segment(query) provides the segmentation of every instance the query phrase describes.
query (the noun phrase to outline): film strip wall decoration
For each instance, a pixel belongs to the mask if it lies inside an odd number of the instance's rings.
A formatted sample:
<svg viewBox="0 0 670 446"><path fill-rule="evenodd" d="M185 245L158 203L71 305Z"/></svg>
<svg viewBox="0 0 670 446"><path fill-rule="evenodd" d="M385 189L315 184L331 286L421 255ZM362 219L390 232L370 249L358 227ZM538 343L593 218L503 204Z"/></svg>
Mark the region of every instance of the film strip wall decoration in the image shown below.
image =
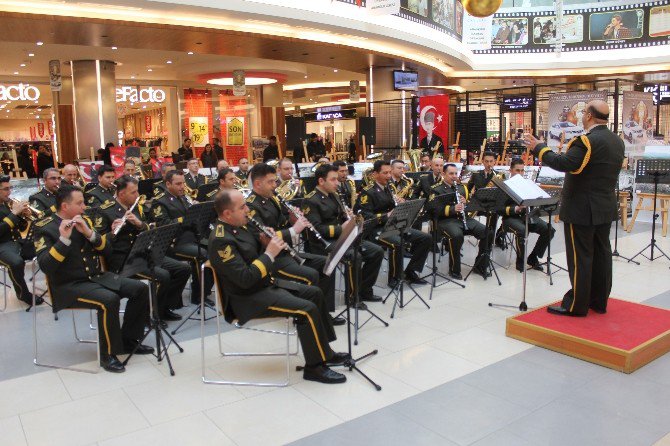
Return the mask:
<svg viewBox="0 0 670 446"><path fill-rule="evenodd" d="M487 50L474 50L474 54L548 53L556 51L556 45L562 43L562 50L566 52L650 47L670 44L670 0L659 1L607 7L564 9L560 28L563 32L562 42L557 34L557 20L554 11L522 12L496 13L493 18L491 37L492 48Z"/></svg>

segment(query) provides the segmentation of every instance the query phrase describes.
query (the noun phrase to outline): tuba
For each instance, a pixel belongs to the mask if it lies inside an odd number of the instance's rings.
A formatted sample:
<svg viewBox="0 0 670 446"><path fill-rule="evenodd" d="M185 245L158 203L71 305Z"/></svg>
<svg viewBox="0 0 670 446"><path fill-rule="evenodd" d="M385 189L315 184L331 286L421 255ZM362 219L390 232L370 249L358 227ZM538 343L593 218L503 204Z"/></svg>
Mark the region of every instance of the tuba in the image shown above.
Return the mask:
<svg viewBox="0 0 670 446"><path fill-rule="evenodd" d="M407 151L407 152L410 162L409 161L410 169L412 172L416 172L420 171L420 163L421 155L422 151L419 149L411 149Z"/></svg>

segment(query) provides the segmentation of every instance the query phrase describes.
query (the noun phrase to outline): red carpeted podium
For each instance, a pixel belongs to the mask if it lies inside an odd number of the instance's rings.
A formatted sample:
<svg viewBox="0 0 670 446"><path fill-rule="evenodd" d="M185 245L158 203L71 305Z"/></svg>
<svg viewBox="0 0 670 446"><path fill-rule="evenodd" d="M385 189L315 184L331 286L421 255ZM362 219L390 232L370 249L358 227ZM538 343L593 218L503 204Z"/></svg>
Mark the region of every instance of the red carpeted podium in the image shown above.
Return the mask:
<svg viewBox="0 0 670 446"><path fill-rule="evenodd" d="M506 335L513 338L617 370L630 373L670 351L670 311L646 305L610 298L607 314L599 314L591 311L587 317L568 317L548 314L545 307L507 319Z"/></svg>

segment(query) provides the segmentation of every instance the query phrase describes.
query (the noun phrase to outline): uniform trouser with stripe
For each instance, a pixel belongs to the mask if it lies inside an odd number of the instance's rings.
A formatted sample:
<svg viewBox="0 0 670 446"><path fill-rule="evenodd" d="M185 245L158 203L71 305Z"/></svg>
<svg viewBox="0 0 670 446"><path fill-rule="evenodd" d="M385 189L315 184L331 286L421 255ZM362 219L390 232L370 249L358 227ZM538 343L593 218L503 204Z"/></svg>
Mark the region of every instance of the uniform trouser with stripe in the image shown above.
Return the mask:
<svg viewBox="0 0 670 446"><path fill-rule="evenodd" d="M207 247L200 247L195 243L177 245L173 248L174 258L183 261L187 261L191 267L191 275L192 279L191 286L191 303L200 303L200 288L201 284L200 271L200 266L203 261L199 258L207 259ZM205 295L209 297L214 283L211 271L208 267L205 271Z"/></svg>
<svg viewBox="0 0 670 446"><path fill-rule="evenodd" d="M11 241L0 244L0 264L4 266L8 269L9 276L12 282L16 296L21 300L28 301L33 297L25 281L25 261L20 254L20 245L16 242Z"/></svg>
<svg viewBox="0 0 670 446"><path fill-rule="evenodd" d="M149 290L145 284L137 280L119 277L118 281L120 287L118 292L110 290L95 282L85 282L68 285L68 291L76 295L76 302L72 307L97 310L98 332L101 354L115 355L124 354L123 340L140 340L144 333L144 327L148 317L149 301ZM123 327L120 326L119 313L121 298L128 298L123 319Z"/></svg>
<svg viewBox="0 0 670 446"><path fill-rule="evenodd" d="M349 297L351 295L355 278L355 274L360 274L360 285L359 298L366 298L373 297L373 287L376 282L384 257L384 250L378 245L369 241L363 241L361 244L357 265L354 265L353 258L353 249L347 251L345 258L350 259L347 263L347 276L345 282L345 296Z"/></svg>
<svg viewBox="0 0 670 446"><path fill-rule="evenodd" d="M528 232L538 234L539 236L534 248L528 255L528 257L542 258L554 234L555 230L552 228L550 232L548 223L538 218L529 220ZM525 218L510 217L503 220L503 226L504 231L513 233L516 239L517 261L517 266L523 266L524 258L523 260L525 241Z"/></svg>
<svg viewBox="0 0 670 446"><path fill-rule="evenodd" d="M411 243L410 252L412 256L406 270L420 273L423 269L432 244L432 238L429 234L413 229L409 229L404 237L405 242ZM389 278L394 278L398 279L403 266L403 258L399 254L400 237L397 235L383 237L379 239L380 243L389 247L391 258L389 262L390 267Z"/></svg>
<svg viewBox="0 0 670 446"><path fill-rule="evenodd" d="M156 296L157 307L160 315L164 314L166 310L180 308L183 306L182 299L182 294L186 284L191 274L191 269L188 264L165 256L160 267L155 267L151 273L146 276L138 275L142 278L151 277L155 279L157 283Z"/></svg>
<svg viewBox="0 0 670 446"><path fill-rule="evenodd" d="M562 306L569 311L578 315L587 315L589 307L605 311L612 286L612 252L609 238L611 223L599 225L580 225L564 223L565 232L566 256L572 289L566 293L563 299Z"/></svg>
<svg viewBox="0 0 670 446"><path fill-rule="evenodd" d="M334 296L335 284L335 275L328 276L323 273L326 260L325 256L313 254L309 254L302 265L286 254L283 254L275 259L273 273L275 277L291 281L296 281L306 285L317 286L321 289L329 312L335 310Z"/></svg>
<svg viewBox="0 0 670 446"><path fill-rule="evenodd" d="M285 316L297 318L297 329L307 366L316 365L331 359L334 353L328 343L336 339L335 333L326 308L322 292L318 287L308 286L294 282L289 285L291 290L275 287L263 290L258 293L272 293L273 303L258 317L266 317Z"/></svg>
<svg viewBox="0 0 670 446"><path fill-rule="evenodd" d="M438 227L442 234L446 236L449 249L449 271L455 274L461 274L461 248L463 244L465 235L472 235L479 240L479 248L478 257L482 255L487 248L486 233L486 226L473 218L467 218L468 231L464 230L462 218L447 218L438 222ZM489 239L493 239L493 233L489 231Z"/></svg>

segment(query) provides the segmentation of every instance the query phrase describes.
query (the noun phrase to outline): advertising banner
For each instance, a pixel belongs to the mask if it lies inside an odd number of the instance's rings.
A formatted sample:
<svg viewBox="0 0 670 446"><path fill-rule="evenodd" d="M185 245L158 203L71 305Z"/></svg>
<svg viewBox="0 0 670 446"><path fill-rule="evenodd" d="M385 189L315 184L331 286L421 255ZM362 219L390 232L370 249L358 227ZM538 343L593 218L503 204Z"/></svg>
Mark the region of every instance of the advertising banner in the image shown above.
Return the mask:
<svg viewBox="0 0 670 446"><path fill-rule="evenodd" d="M49 62L50 84L51 90L55 92L61 91L62 84L60 60L50 60Z"/></svg>
<svg viewBox="0 0 670 446"><path fill-rule="evenodd" d="M45 127L43 122L38 122L37 125L37 132L40 138L43 138L45 134Z"/></svg>
<svg viewBox="0 0 670 446"><path fill-rule="evenodd" d="M360 84L358 80L352 80L350 81L349 92L349 98L350 102L359 102L360 100Z"/></svg>
<svg viewBox="0 0 670 446"><path fill-rule="evenodd" d="M386 15L397 14L400 9L400 0L366 0L366 8L369 14L377 16L382 15Z"/></svg>
<svg viewBox="0 0 670 446"><path fill-rule="evenodd" d="M584 133L582 118L586 105L589 101L598 99L603 100L607 100L607 93L603 91L589 91L585 92L563 93L549 95L548 116L547 143L549 147L556 148L568 143L572 138L580 136Z"/></svg>
<svg viewBox="0 0 670 446"><path fill-rule="evenodd" d="M152 128L152 123L151 116L149 115L145 115L144 120L145 131L148 135L151 132Z"/></svg>
<svg viewBox="0 0 670 446"><path fill-rule="evenodd" d="M491 48L492 22L492 16L481 18L472 16L466 12L464 16L463 35L463 43L472 50L486 50Z"/></svg>
<svg viewBox="0 0 670 446"><path fill-rule="evenodd" d="M436 95L432 96L424 96L419 99L419 146L421 150L444 155L449 133L449 95Z"/></svg>
<svg viewBox="0 0 670 446"><path fill-rule="evenodd" d="M209 134L208 121L207 117L189 117L189 136L191 139L194 147L203 147L209 143Z"/></svg>
<svg viewBox="0 0 670 446"><path fill-rule="evenodd" d="M623 124L622 129L622 133L627 153L642 153L647 142L653 139L654 116L653 101L653 93L649 93L632 91L625 91L623 95L622 120Z"/></svg>
<svg viewBox="0 0 670 446"><path fill-rule="evenodd" d="M244 146L244 117L226 117L226 123L227 133L226 131L227 140L226 145L231 146Z"/></svg>
<svg viewBox="0 0 670 446"><path fill-rule="evenodd" d="M233 96L246 96L245 74L245 70L236 70L232 72L233 80Z"/></svg>

